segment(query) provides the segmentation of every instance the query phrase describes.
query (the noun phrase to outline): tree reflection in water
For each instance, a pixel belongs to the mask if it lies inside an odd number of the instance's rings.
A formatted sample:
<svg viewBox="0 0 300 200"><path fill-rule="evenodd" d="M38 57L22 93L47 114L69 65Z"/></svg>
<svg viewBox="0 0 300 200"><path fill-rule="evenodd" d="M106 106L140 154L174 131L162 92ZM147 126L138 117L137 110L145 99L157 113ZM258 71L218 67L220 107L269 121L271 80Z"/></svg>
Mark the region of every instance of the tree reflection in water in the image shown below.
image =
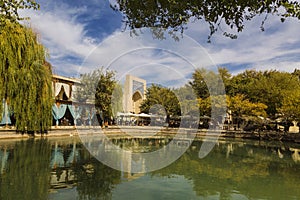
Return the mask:
<svg viewBox="0 0 300 200"><path fill-rule="evenodd" d="M237 194L249 199L275 199L295 199L300 197L300 192L298 187L300 183L300 165L295 155L300 150L300 145L294 144L285 144L256 141L232 140L220 140L211 153L203 159L198 159L198 152L202 143L201 141L194 141L186 153L179 159L166 168L145 174L129 174L115 170L101 163L91 156L76 137L63 140L34 140L0 143L0 160L2 170L0 177L0 199L63 199L68 196L72 196L78 199L112 199L118 196L123 187L122 199L126 199L128 186L131 192L129 196L137 198L142 198L151 191L155 191L155 197L166 196L167 188L183 192L187 195L193 193L192 188L198 198L209 197L219 197L219 199L234 199ZM135 145L132 149L136 150L140 147L152 150L159 147L163 142L156 139L140 139L132 141L114 140L114 143L123 144L129 150L129 144ZM62 156L59 160L60 164L53 165L56 151ZM190 185L192 189L183 190L179 183ZM166 185L168 179L170 186Z"/></svg>
<svg viewBox="0 0 300 200"><path fill-rule="evenodd" d="M9 156L5 167L3 172L0 177L0 199L44 199L48 196L48 192L50 185L49 181L50 177L50 164L51 147L49 143L45 140L38 140L36 141L31 139L26 141L19 141L7 146L1 147L1 152L4 149L9 152Z"/></svg>

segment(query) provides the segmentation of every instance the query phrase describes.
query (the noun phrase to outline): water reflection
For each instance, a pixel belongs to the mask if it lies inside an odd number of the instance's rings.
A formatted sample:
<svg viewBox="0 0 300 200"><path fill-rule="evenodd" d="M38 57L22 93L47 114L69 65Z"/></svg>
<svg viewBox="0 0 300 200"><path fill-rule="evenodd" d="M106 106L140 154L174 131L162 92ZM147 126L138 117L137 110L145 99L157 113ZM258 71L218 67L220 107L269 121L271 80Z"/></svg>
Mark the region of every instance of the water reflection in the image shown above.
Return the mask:
<svg viewBox="0 0 300 200"><path fill-rule="evenodd" d="M289 149L292 153L293 151L292 158L294 161L294 162L298 163L296 162L300 162L300 154L299 156L300 149L292 148Z"/></svg>
<svg viewBox="0 0 300 200"><path fill-rule="evenodd" d="M7 163L7 161L9 153L5 148L3 151L0 151L0 162L1 160L0 165L0 173L2 174Z"/></svg>
<svg viewBox="0 0 300 200"><path fill-rule="evenodd" d="M50 186L49 180L50 176L50 167L51 147L47 141L43 140L36 141L30 140L25 141L20 141L12 143L2 144L0 149L2 155L8 152L8 157L6 160L5 156L1 158L2 162L2 166L3 170L0 177L0 199L45 199L48 195L48 190Z"/></svg>
<svg viewBox="0 0 300 200"><path fill-rule="evenodd" d="M71 137L65 139L53 140L35 140L0 142L0 199L125 199L129 198L138 199L156 199L160 198L171 199L195 199L199 198L234 199L295 199L300 198L299 183L300 185L299 145L292 144L270 143L258 141L228 140L220 140L211 153L203 159L199 159L198 154L202 141L194 141L189 149L178 160L167 167L150 173L125 173L110 168L93 158L77 138ZM114 139L113 143L135 151L148 151L159 148L164 148L170 141L165 138L159 139L140 139ZM141 167L145 161L135 157L123 157L119 163L123 165L135 165ZM185 144L177 142L178 148Z"/></svg>
<svg viewBox="0 0 300 200"><path fill-rule="evenodd" d="M67 155L67 160L65 160L64 153L63 149L62 149L58 146L58 142L56 140L54 150L52 153L50 167L52 168L63 167L67 167L76 162L80 159L80 156L77 148L76 147L76 141L73 141L72 148L71 152Z"/></svg>

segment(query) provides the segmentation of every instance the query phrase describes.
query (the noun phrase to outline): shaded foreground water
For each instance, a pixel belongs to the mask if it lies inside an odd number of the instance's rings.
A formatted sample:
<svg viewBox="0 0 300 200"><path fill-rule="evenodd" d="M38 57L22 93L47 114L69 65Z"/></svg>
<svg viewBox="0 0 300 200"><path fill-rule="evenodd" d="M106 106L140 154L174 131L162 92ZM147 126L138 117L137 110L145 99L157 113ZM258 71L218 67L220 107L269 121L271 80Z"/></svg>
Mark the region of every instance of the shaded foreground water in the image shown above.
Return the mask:
<svg viewBox="0 0 300 200"><path fill-rule="evenodd" d="M295 144L225 139L227 140L220 140L213 150L205 159L198 159L198 152L202 143L201 141L194 141L190 147L182 157L169 166L157 171L143 174L131 174L118 171L104 165L92 157L76 136L67 138L14 141L0 141L0 199L98 199L300 199L300 154L300 144ZM113 142L127 148L141 149L150 151L161 147L166 143L166 139L118 139Z"/></svg>

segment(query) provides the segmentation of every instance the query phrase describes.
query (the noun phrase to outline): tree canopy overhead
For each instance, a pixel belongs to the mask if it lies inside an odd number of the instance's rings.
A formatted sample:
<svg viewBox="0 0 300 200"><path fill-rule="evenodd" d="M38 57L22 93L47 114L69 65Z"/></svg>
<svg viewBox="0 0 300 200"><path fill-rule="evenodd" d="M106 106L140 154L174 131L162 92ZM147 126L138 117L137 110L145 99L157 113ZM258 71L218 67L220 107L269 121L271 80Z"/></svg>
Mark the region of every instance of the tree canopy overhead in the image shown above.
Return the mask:
<svg viewBox="0 0 300 200"><path fill-rule="evenodd" d="M268 14L280 16L282 22L289 17L295 17L300 19L300 2L285 0L250 0L246 1L238 0L227 0L225 1L215 0L144 0L117 0L117 4L111 7L124 13L124 21L129 28L133 29L145 27L153 27L164 28L170 31L178 31L182 33L187 26L186 26L189 21L203 19L209 24L210 33L209 38L217 31L222 29L221 25L224 24L235 32L241 32L244 28L245 21L253 19L255 16L263 14L267 17ZM237 38L236 34L223 31L223 34L228 37ZM263 20L261 28L263 31Z"/></svg>
<svg viewBox="0 0 300 200"><path fill-rule="evenodd" d="M9 20L11 22L15 22L23 19L23 18L19 16L19 10L26 9L32 9L36 10L40 7L38 3L37 4L35 0L1 0L0 3L0 22L1 26L3 24L5 20Z"/></svg>

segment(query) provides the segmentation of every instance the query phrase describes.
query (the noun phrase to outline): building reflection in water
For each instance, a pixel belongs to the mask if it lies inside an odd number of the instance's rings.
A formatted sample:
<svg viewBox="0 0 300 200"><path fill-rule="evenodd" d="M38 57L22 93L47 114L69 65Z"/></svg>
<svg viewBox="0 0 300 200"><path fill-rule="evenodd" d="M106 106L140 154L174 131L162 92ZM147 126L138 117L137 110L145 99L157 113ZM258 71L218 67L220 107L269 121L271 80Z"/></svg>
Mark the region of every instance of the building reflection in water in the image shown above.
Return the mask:
<svg viewBox="0 0 300 200"><path fill-rule="evenodd" d="M4 172L5 166L6 166L9 154L9 152L7 152L6 148L2 150L0 150L0 173L2 174Z"/></svg>
<svg viewBox="0 0 300 200"><path fill-rule="evenodd" d="M300 162L300 154L299 156L300 149L293 148L289 148L290 151L294 153L292 155L292 159L293 159L295 163Z"/></svg>
<svg viewBox="0 0 300 200"><path fill-rule="evenodd" d="M299 176L297 172L300 168L300 148L296 143L292 145L268 142L256 141L220 140L211 153L205 159L199 159L198 154L202 141L194 141L185 154L169 166L156 171L144 173L129 173L133 171L146 172L147 161L133 152L150 152L159 149L167 150L166 144L173 142L168 138L156 139L131 138L112 139L110 144L104 140L96 142L92 140L86 143L93 150L99 152L99 149L112 159L116 159L122 171L115 170L101 163L90 154L80 140L71 137L64 140L47 140L25 141L7 145L0 143L0 184L1 198L19 199L18 192L22 187L22 192L32 199L39 199L48 195L52 196L58 193L69 191L75 192L79 199L110 199L115 187L122 183L149 180L149 176L163 179L175 175L181 176L190 181L197 195L203 197L208 194L227 193L233 189L245 194L250 198L260 198L258 192L265 193L266 189L259 191L266 186L265 182L274 183L280 178L281 188L276 188L277 192L288 191L290 195L300 195L296 187L300 182ZM173 141L177 148L181 148L188 144L183 141ZM116 150L115 145L127 151ZM245 188L254 188L253 191L245 190ZM230 180L230 185L225 184ZM279 183L271 186L276 187Z"/></svg>

